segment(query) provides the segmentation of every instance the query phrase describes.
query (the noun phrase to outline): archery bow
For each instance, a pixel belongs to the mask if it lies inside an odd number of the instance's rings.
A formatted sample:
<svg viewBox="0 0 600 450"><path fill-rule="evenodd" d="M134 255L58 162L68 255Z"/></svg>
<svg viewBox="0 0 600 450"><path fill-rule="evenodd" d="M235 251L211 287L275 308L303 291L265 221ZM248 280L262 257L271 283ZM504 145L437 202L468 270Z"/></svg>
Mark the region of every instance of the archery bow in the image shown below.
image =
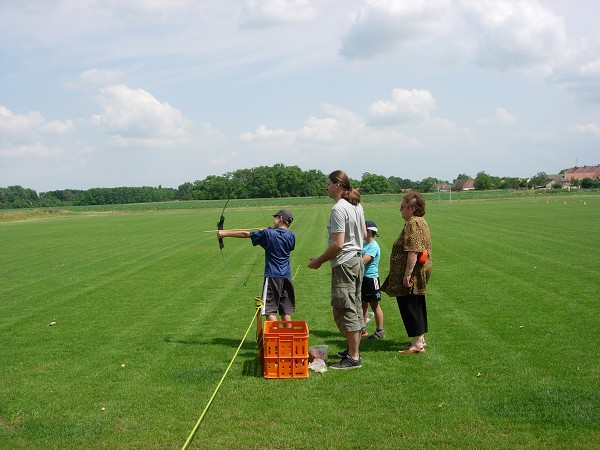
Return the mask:
<svg viewBox="0 0 600 450"><path fill-rule="evenodd" d="M223 230L224 228L224 223L225 219L224 214L225 209L231 197L229 194L226 202L222 210L219 221L217 224L217 230ZM224 263L224 258L223 251L224 245L223 238L219 238L218 241L221 254Z"/></svg>

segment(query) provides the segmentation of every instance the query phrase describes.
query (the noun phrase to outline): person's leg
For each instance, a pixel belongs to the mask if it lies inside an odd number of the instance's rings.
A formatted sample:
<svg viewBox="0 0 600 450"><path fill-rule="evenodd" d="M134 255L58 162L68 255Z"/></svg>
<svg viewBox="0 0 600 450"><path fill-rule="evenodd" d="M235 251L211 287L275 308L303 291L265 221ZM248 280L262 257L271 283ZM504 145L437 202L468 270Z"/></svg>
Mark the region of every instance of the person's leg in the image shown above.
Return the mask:
<svg viewBox="0 0 600 450"><path fill-rule="evenodd" d="M376 327L378 329L383 329L384 327L383 323L384 315L383 317L383 312L379 304L379 302L371 302L371 308L373 312L375 317Z"/></svg>
<svg viewBox="0 0 600 450"><path fill-rule="evenodd" d="M383 314L382 310L379 305L379 302L375 301L376 302L370 302L371 309L372 309L374 314L376 326L375 332L370 335L367 339L374 340L383 338L385 334L383 324Z"/></svg>
<svg viewBox="0 0 600 450"><path fill-rule="evenodd" d="M360 367L360 340L364 323L362 312L361 289L363 265L361 259L357 257L348 262L332 268L332 302L334 317L339 330L346 335L347 341L347 352L339 352L344 353L343 360L346 355L352 360L357 361L356 367ZM342 360L339 364L331 366L333 368L346 368Z"/></svg>
<svg viewBox="0 0 600 450"><path fill-rule="evenodd" d="M354 332L346 332L347 341L348 345L348 354L352 359L357 360L360 358L360 349L359 351L361 336L361 331L356 331Z"/></svg>
<svg viewBox="0 0 600 450"><path fill-rule="evenodd" d="M427 330L427 324L426 315L423 316L424 296L412 295L397 297L397 302L407 334L411 339L411 346L407 349L400 352L409 353L424 352L423 335Z"/></svg>
<svg viewBox="0 0 600 450"><path fill-rule="evenodd" d="M286 279L282 279L278 280L279 290L280 290L279 301L279 313L282 321L291 321L292 319L291 314L295 312L295 294L293 282L291 278Z"/></svg>
<svg viewBox="0 0 600 450"><path fill-rule="evenodd" d="M369 303L365 301L362 301L362 305L363 319L365 323L366 324L368 317L368 309Z"/></svg>

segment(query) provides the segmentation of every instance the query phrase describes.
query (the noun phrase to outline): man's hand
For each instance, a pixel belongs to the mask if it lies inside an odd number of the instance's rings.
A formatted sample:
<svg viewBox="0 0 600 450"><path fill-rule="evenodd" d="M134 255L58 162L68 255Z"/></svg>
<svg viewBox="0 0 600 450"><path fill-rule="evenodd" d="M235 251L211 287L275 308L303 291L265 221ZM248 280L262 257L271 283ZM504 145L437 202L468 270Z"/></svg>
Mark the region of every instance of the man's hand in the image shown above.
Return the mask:
<svg viewBox="0 0 600 450"><path fill-rule="evenodd" d="M310 258L309 261L308 268L315 269L315 270L320 268L322 264L319 259L320 258Z"/></svg>

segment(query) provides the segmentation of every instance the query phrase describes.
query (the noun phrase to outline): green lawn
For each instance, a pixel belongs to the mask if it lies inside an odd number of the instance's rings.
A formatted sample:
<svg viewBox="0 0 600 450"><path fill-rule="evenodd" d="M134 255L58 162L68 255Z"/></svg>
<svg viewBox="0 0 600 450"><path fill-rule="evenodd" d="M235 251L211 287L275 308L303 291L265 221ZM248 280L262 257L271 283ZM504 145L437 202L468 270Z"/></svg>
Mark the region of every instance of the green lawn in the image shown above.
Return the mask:
<svg viewBox="0 0 600 450"><path fill-rule="evenodd" d="M396 448L600 448L600 364L598 360L600 313L600 196L536 196L508 199L469 200L429 199L427 215L433 238L433 273L428 296L430 329L427 354L406 356L397 352L407 341L394 298L385 297L381 304L385 314L386 340L362 342L362 369L311 374L308 379L270 380L262 378L253 332L245 342L189 448ZM226 239L222 256L212 233L223 207L174 209L158 209L33 215L28 220L0 222L0 449L181 449L214 391L254 316L254 297L260 294L263 264L262 249L253 248L249 240ZM309 204L294 204L297 246L292 259L297 295L296 320L308 321L311 345L328 344L332 354L346 347L330 315L328 266L314 272L306 268L308 258L320 254L327 245L326 224L331 203ZM382 251L381 278L386 277L390 247L403 226L398 203L370 202L365 200L366 218L378 222ZM261 207L231 203L225 212L227 229L266 226L279 205L273 200Z"/></svg>

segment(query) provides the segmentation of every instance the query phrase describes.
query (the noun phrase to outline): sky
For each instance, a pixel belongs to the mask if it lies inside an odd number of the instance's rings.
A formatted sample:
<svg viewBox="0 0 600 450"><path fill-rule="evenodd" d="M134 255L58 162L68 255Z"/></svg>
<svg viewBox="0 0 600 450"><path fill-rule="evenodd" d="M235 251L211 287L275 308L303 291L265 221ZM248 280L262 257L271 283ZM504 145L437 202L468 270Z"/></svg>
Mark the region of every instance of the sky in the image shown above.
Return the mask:
<svg viewBox="0 0 600 450"><path fill-rule="evenodd" d="M211 0L0 0L0 187L16 185L40 191L127 186L171 187L240 169L281 164L329 173L340 168L357 180L365 173L419 180L430 177L452 182L459 174L528 178L542 171L552 175L568 167L600 164L600 2L596 0Z"/></svg>

